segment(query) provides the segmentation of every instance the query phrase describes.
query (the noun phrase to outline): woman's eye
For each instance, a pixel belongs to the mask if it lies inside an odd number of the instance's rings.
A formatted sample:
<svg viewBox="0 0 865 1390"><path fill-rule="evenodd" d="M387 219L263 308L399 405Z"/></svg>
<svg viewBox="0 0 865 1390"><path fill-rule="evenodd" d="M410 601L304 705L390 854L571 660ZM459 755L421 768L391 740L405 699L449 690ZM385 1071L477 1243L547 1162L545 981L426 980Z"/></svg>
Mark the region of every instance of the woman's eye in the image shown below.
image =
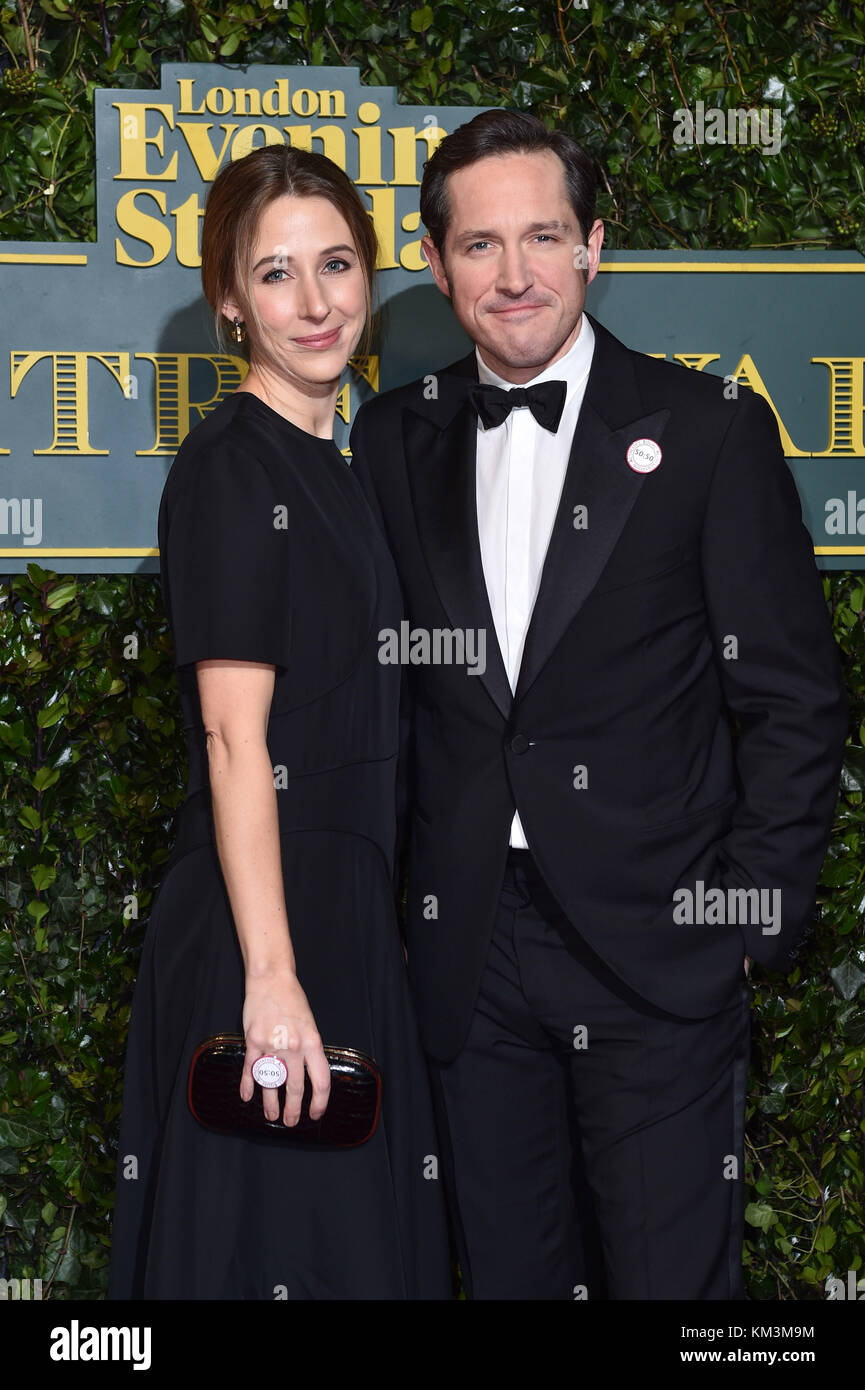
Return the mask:
<svg viewBox="0 0 865 1390"><path fill-rule="evenodd" d="M277 284L289 277L285 267L273 267L262 276L262 283ZM351 268L349 263L341 258L332 258L324 264L323 268L327 273L336 274Z"/></svg>

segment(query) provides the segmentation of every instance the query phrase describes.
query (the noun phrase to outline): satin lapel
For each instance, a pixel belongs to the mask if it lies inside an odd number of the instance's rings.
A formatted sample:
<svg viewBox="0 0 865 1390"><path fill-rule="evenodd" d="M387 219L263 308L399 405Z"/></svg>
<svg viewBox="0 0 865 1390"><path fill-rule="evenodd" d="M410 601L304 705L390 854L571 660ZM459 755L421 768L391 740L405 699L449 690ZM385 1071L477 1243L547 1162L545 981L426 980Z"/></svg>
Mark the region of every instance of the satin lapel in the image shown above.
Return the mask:
<svg viewBox="0 0 865 1390"><path fill-rule="evenodd" d="M574 435L564 485L543 568L538 593L524 647L515 699L522 698L542 669L599 578L647 476L632 470L625 459L629 444L642 437L659 441L670 413L667 408L635 419L618 429L611 429L591 402L588 388ZM587 508L585 529L574 528L575 510L579 505Z"/></svg>
<svg viewBox="0 0 865 1390"><path fill-rule="evenodd" d="M438 593L453 629L485 630L486 670L472 679L480 679L504 718L509 718L513 697L498 642L484 578L478 533L476 499L476 455L477 415L464 403L444 428L412 411L404 415L404 445L418 531L423 552Z"/></svg>

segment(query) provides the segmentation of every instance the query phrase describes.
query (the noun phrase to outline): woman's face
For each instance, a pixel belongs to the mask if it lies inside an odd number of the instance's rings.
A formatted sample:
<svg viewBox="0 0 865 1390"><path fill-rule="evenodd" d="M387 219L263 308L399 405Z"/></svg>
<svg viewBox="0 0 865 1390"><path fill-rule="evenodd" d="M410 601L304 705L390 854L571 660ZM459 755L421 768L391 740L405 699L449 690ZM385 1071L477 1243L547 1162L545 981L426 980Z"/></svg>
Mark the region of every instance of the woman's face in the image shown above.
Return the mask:
<svg viewBox="0 0 865 1390"><path fill-rule="evenodd" d="M251 291L260 319L271 335L271 347L277 354L286 375L301 384L324 385L338 379L360 339L366 316L366 298L363 272L348 223L336 207L325 197L283 195L268 205L261 217L253 250ZM228 317L241 316L233 303L224 306Z"/></svg>

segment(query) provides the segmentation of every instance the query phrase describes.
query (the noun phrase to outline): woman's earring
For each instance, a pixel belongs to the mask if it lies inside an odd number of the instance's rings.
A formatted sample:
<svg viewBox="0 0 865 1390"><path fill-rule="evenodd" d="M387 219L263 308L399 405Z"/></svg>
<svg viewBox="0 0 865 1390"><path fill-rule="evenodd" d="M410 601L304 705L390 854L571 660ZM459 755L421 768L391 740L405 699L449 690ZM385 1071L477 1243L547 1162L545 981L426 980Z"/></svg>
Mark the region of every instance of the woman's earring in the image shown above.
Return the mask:
<svg viewBox="0 0 865 1390"><path fill-rule="evenodd" d="M244 324L235 315L232 333L234 340L237 344L241 344L247 337L247 332Z"/></svg>

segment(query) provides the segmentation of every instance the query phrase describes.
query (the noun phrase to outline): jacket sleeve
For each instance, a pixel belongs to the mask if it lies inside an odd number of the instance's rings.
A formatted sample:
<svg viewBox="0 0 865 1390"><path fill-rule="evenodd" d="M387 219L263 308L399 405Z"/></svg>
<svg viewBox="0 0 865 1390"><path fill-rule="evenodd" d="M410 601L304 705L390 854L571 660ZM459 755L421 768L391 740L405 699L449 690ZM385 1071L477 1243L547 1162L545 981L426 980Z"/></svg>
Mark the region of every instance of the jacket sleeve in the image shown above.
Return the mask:
<svg viewBox="0 0 865 1390"><path fill-rule="evenodd" d="M811 924L818 879L831 832L847 730L847 702L830 621L793 477L785 460L774 415L763 398L747 391L737 403L713 470L702 536L702 573L711 634L725 700L738 725L736 756L739 795L730 829L719 848L720 887L768 891L772 912L741 928L748 953L770 969L788 969Z"/></svg>

